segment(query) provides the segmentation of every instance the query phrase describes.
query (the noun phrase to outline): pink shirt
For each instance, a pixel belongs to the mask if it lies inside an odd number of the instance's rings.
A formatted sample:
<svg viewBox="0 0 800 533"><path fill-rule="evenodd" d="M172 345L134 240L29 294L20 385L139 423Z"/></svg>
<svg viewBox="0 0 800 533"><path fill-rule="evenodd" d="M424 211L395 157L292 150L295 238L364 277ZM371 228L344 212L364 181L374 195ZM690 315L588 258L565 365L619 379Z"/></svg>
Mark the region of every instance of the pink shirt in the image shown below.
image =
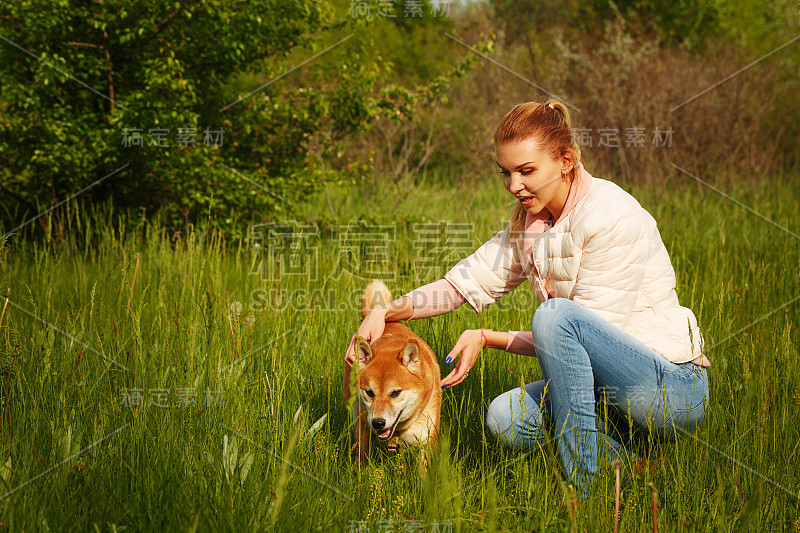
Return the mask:
<svg viewBox="0 0 800 533"><path fill-rule="evenodd" d="M412 299L413 311L412 319L424 318L441 315L456 309L466 301L463 295L445 278L411 291L404 295ZM526 234L536 235L548 230L553 225L564 219L573 209L579 201L587 195L592 184L592 178L579 162L578 177L572 184L564 207L558 220L554 222L549 219L549 214L546 210L536 215L528 214L526 220ZM505 351L522 355L535 356L532 332L528 331L508 331L508 339ZM545 300L552 297L540 280L539 286L541 290L540 299ZM702 355L692 362L704 366L710 366L708 360Z"/></svg>
<svg viewBox="0 0 800 533"><path fill-rule="evenodd" d="M404 295L412 299L413 311L412 319L426 318L441 315L456 309L466 301L462 295L446 279L442 279L414 290ZM504 351L522 355L535 356L533 340L531 331L508 331L508 340ZM590 184L589 179L577 179L572 184L566 201L559 218L560 221L588 191ZM554 223L550 218L549 212L542 212L537 216L528 215L526 223L529 230L547 231ZM577 176L582 176L583 172L577 172ZM579 164L580 170L583 166Z"/></svg>
<svg viewBox="0 0 800 533"><path fill-rule="evenodd" d="M411 319L418 319L441 315L456 309L466 301L460 293L444 278L414 290L404 295L412 300L413 312ZM508 331L508 340L504 351L522 355L535 356L532 334L530 331Z"/></svg>

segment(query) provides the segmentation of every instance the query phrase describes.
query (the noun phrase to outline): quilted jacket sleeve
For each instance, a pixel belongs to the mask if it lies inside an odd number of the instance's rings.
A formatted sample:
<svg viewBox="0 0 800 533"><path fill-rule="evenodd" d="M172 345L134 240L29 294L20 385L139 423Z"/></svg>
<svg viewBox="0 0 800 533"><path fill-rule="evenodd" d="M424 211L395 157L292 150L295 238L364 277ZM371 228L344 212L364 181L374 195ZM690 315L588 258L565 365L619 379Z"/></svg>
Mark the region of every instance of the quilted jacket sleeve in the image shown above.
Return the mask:
<svg viewBox="0 0 800 533"><path fill-rule="evenodd" d="M654 236L659 239L653 218L637 204L633 205L599 207L582 221L578 234L583 243L581 261L573 292L573 300L594 311L603 318L620 327L624 327L634 307L643 282L644 275Z"/></svg>
<svg viewBox="0 0 800 533"><path fill-rule="evenodd" d="M491 304L524 282L527 278L520 261L513 241L505 239L510 229L507 227L485 243L472 254L458 263L449 271L444 276L466 300L476 312L480 313L485 307Z"/></svg>

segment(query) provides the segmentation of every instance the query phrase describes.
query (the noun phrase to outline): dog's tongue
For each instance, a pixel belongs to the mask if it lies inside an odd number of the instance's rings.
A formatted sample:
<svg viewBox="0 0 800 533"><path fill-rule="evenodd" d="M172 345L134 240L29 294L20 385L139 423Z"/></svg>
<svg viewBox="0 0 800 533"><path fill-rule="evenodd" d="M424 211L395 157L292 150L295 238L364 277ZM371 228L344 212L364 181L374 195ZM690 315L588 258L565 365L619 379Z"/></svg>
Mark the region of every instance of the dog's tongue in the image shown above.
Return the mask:
<svg viewBox="0 0 800 533"><path fill-rule="evenodd" d="M384 439L389 437L387 436L389 436L391 432L391 428L389 428L378 434L379 437Z"/></svg>

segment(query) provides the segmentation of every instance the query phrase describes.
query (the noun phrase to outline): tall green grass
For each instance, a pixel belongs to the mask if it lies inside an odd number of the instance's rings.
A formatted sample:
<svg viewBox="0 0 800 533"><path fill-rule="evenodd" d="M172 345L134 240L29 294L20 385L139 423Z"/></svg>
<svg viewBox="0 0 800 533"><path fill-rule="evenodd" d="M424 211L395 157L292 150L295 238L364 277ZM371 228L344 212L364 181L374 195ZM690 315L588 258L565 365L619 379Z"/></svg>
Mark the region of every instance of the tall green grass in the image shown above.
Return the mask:
<svg viewBox="0 0 800 533"><path fill-rule="evenodd" d="M436 252L437 269L419 269L414 225L423 222L471 223L473 248L502 228L510 207L498 181L476 191L421 182L396 187L374 182L360 189L330 190L331 198L311 198L296 226L318 225L296 251L278 254L285 274L276 279L264 227L225 236L200 226L168 230L159 224L118 213L107 206L75 208L70 204L41 227L28 226L1 250L2 293L9 289L12 303L0 302L2 434L0 521L11 530L224 530L339 531L420 526L426 530L607 531L613 527L614 471L602 471L596 489L571 512L560 485L560 468L552 444L530 455L498 445L487 435L482 419L493 396L542 376L535 360L498 351L485 352L467 382L443 395L442 440L427 477L419 478L414 453L376 453L359 469L350 463L352 435L342 396L343 351L358 324L357 299L372 270L381 274L396 296L439 277L464 254L445 245ZM655 188L628 188L657 219L677 273L680 301L696 312L710 349L711 404L696 437L664 442L645 438L635 449L647 462L624 477L620 531L650 530L653 521L649 482L657 488L659 530L800 530L800 475L800 371L797 364L797 302L769 314L800 293L799 240L713 192L675 181ZM465 306L451 314L409 324L443 360L464 328L527 329L536 305L529 287L520 287L478 316ZM729 191L733 196L781 225L799 233L800 186L788 175L781 186ZM394 237L378 252L358 240L358 221L371 226L391 226ZM143 391L144 406L127 405L137 389ZM308 265L319 267L315 279L302 274ZM763 320L724 340L766 314Z"/></svg>

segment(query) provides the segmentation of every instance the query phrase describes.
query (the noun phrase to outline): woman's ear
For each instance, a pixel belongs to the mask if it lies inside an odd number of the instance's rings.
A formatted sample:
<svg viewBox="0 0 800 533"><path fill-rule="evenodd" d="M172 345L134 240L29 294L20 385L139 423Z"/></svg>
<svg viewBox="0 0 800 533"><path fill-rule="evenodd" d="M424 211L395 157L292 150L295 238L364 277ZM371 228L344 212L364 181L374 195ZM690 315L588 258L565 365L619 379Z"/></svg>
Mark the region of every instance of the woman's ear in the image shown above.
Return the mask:
<svg viewBox="0 0 800 533"><path fill-rule="evenodd" d="M568 149L563 153L561 160L561 173L567 173L571 172L575 165L575 160L574 153Z"/></svg>

